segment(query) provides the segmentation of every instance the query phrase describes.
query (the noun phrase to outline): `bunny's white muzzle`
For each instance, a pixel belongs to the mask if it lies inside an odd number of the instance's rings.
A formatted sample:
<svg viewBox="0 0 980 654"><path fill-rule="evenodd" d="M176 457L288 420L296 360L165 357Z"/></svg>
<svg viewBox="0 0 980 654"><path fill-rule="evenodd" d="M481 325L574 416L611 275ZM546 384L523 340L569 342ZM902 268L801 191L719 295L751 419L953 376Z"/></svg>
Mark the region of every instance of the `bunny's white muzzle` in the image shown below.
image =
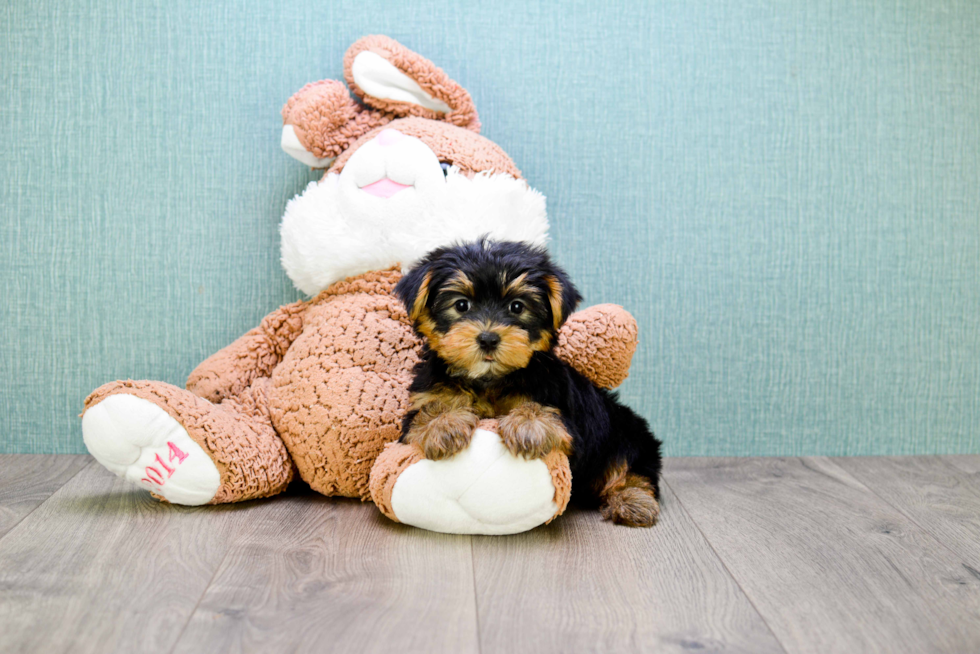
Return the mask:
<svg viewBox="0 0 980 654"><path fill-rule="evenodd" d="M355 151L340 173L328 173L320 182L313 182L287 205L281 225L282 264L297 288L312 296L342 278L400 264L406 268L430 250L459 241L474 240L485 233L500 240L515 240L538 244L546 243L548 226L544 197L522 180L489 171L468 177L452 167L444 169L433 150L419 139L388 128Z"/></svg>

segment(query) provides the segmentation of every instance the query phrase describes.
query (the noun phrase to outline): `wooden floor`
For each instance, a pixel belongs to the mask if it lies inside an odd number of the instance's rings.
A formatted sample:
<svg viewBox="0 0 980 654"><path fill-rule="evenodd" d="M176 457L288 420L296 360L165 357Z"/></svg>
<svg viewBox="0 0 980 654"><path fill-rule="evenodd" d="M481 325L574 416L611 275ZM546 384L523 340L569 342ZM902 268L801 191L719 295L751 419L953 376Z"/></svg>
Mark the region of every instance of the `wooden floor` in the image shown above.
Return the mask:
<svg viewBox="0 0 980 654"><path fill-rule="evenodd" d="M83 456L0 455L0 652L374 652L623 652L980 652L980 456L891 458L675 459L667 461L660 525L649 530L614 527L590 512L571 511L551 525L513 537L445 536L391 523L370 504L326 498L298 489L270 500L220 507L185 508L161 505Z"/></svg>

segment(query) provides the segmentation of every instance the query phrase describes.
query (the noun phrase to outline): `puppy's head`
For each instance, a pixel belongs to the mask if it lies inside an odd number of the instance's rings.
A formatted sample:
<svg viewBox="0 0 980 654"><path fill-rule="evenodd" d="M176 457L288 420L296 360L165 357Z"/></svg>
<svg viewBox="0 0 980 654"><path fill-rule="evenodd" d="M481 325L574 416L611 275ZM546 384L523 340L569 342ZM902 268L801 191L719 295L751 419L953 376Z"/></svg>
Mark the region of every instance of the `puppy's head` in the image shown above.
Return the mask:
<svg viewBox="0 0 980 654"><path fill-rule="evenodd" d="M552 347L559 329L581 298L564 271L552 262L544 249L517 242L494 242L484 238L476 242L433 250L405 275L394 290L404 303L417 332L428 339L429 346L450 368L453 374L481 380L492 380L526 366L536 351L546 351Z"/></svg>

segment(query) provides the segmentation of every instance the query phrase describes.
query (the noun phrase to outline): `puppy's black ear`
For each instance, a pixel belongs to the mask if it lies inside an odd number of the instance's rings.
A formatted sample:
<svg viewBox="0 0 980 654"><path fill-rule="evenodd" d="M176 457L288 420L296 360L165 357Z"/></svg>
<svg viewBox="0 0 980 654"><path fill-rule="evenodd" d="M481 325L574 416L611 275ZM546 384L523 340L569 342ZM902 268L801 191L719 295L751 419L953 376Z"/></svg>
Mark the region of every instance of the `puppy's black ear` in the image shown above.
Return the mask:
<svg viewBox="0 0 980 654"><path fill-rule="evenodd" d="M551 270L544 278L548 288L548 297L554 321L554 329L556 333L575 309L581 299L581 296L564 271L556 266L552 266Z"/></svg>
<svg viewBox="0 0 980 654"><path fill-rule="evenodd" d="M430 261L423 260L405 274L397 284L394 290L395 294L404 304L410 319L413 323L417 322L422 315L428 301L432 272L432 265Z"/></svg>

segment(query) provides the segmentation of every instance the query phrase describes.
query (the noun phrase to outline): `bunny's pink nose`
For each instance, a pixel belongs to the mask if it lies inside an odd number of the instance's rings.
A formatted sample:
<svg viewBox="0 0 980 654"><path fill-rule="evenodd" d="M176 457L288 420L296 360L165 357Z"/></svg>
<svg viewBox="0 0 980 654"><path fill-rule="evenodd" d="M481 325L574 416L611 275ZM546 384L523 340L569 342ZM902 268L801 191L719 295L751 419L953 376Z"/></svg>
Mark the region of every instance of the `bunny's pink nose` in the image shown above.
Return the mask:
<svg viewBox="0 0 980 654"><path fill-rule="evenodd" d="M393 129L385 129L379 133L376 139L381 146L385 147L393 145L407 137L400 132Z"/></svg>

